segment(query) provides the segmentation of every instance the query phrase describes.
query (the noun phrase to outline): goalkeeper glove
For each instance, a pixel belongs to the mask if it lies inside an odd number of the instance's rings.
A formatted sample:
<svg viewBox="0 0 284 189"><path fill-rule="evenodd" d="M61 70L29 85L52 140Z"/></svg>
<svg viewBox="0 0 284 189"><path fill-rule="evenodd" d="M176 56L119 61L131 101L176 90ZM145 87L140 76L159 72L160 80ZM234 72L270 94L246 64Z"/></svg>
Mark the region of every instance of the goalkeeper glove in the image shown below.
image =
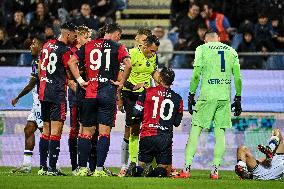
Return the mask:
<svg viewBox="0 0 284 189"><path fill-rule="evenodd" d="M240 115L242 111L241 102L241 96L235 96L234 101L234 102L231 106L231 108L234 112L234 116L238 116Z"/></svg>
<svg viewBox="0 0 284 189"><path fill-rule="evenodd" d="M193 109L193 105L194 107L196 103L194 99L195 94L193 94L189 93L188 98L188 110L191 115L192 115L194 110Z"/></svg>

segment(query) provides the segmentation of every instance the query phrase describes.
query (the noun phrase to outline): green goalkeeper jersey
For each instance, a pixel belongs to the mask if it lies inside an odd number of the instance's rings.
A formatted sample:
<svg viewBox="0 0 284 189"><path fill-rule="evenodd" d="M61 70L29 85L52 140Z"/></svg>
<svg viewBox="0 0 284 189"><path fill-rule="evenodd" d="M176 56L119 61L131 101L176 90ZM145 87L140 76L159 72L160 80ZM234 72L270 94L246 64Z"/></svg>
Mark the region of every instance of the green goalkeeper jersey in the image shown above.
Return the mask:
<svg viewBox="0 0 284 189"><path fill-rule="evenodd" d="M150 87L152 75L157 69L157 56L156 54L153 56L149 58L145 57L141 50L141 46L139 46L133 48L129 50L129 54L131 58L132 66L132 68L128 81L134 85L141 83L145 83L146 88ZM132 92L141 92L145 89L144 88L140 88L140 89ZM128 89L124 87L123 90L130 90Z"/></svg>
<svg viewBox="0 0 284 189"><path fill-rule="evenodd" d="M230 100L231 94L231 76L234 75L235 88L237 96L241 96L242 83L241 78L239 61L237 53L233 48L227 45L220 42L208 42L208 43L198 46L195 52L194 67L191 83L190 81L190 93L195 94L201 75L202 77L199 96L198 100Z"/></svg>

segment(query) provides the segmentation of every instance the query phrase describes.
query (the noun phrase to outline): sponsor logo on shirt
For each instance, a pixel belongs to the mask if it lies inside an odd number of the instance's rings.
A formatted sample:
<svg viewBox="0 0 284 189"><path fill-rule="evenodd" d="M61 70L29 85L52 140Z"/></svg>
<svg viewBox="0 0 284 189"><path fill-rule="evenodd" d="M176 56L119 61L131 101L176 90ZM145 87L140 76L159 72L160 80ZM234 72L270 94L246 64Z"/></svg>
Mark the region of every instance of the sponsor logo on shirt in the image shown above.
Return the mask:
<svg viewBox="0 0 284 189"><path fill-rule="evenodd" d="M208 84L215 85L230 84L231 84L231 79L208 79Z"/></svg>

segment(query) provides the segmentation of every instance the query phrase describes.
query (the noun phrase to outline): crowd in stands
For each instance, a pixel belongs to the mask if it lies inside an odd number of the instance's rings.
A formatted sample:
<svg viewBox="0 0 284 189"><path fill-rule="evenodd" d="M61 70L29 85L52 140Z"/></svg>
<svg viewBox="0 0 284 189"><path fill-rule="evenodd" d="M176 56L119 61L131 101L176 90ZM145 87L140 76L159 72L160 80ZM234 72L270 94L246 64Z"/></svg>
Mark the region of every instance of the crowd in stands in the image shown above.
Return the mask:
<svg viewBox="0 0 284 189"><path fill-rule="evenodd" d="M171 5L170 24L170 28L165 28L158 26L152 30L161 40L160 51L194 51L196 47L204 43L203 39L205 33L208 29L217 31L222 42L230 45L238 52L284 52L284 1L276 0L172 0ZM116 22L116 11L125 8L125 4L126 0L78 0L74 1L64 0L1 0L0 6L0 49L28 49L30 42L30 38L35 35L40 36L45 40L58 36L60 25L67 21L71 21L78 25L83 24L94 30L93 36L96 37L98 29L106 23ZM247 56L240 56L241 67L247 69L284 69L284 60L283 56L269 56L265 57ZM192 68L193 55L174 54L159 54L160 63L175 68ZM28 57L23 53L17 62L12 60L16 57L9 54L0 54L0 65L26 65Z"/></svg>
<svg viewBox="0 0 284 189"><path fill-rule="evenodd" d="M171 7L171 15L170 19L172 27L169 37L173 42L175 50L188 51L193 51L199 45L204 43L203 38L204 30L210 29L218 32L221 42L231 45L237 52L284 52L284 1L276 0L194 0L172 0ZM245 69L284 69L284 60L283 56L256 57L257 56L240 56L241 67ZM192 67L193 56L185 55L175 55L172 60L172 66L178 68L188 68Z"/></svg>

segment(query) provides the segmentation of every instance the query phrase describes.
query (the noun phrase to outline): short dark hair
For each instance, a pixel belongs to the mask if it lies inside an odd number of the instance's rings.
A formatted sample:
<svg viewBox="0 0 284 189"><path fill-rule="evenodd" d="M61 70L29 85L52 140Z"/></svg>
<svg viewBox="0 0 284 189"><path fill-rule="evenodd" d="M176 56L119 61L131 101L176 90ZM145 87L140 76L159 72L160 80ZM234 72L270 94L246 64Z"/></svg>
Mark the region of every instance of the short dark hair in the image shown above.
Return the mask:
<svg viewBox="0 0 284 189"><path fill-rule="evenodd" d="M75 31L77 28L77 26L71 22L66 22L61 25L61 29L65 29L71 31Z"/></svg>
<svg viewBox="0 0 284 189"><path fill-rule="evenodd" d="M110 24L106 24L102 27L99 29L99 36L102 37L107 33L111 34L112 33L116 32L117 31L121 33L122 33L122 29L120 25L116 23L112 23Z"/></svg>
<svg viewBox="0 0 284 189"><path fill-rule="evenodd" d="M189 4L189 9L190 9L194 6L196 6L200 8L201 7L199 3L195 2L193 2Z"/></svg>
<svg viewBox="0 0 284 189"><path fill-rule="evenodd" d="M137 32L137 35L144 35L148 36L152 34L151 30L148 28L139 28Z"/></svg>
<svg viewBox="0 0 284 189"><path fill-rule="evenodd" d="M161 71L160 72L160 76L164 84L168 85L168 86L172 85L173 82L175 78L175 74L173 70L170 68L163 67Z"/></svg>
<svg viewBox="0 0 284 189"><path fill-rule="evenodd" d="M208 35L217 34L218 36L217 32L211 29L210 29L206 31L204 36L206 37Z"/></svg>
<svg viewBox="0 0 284 189"><path fill-rule="evenodd" d="M157 46L161 45L160 44L158 37L156 37L156 36L152 34L146 37L148 38L145 39L145 43L149 45L155 44Z"/></svg>

